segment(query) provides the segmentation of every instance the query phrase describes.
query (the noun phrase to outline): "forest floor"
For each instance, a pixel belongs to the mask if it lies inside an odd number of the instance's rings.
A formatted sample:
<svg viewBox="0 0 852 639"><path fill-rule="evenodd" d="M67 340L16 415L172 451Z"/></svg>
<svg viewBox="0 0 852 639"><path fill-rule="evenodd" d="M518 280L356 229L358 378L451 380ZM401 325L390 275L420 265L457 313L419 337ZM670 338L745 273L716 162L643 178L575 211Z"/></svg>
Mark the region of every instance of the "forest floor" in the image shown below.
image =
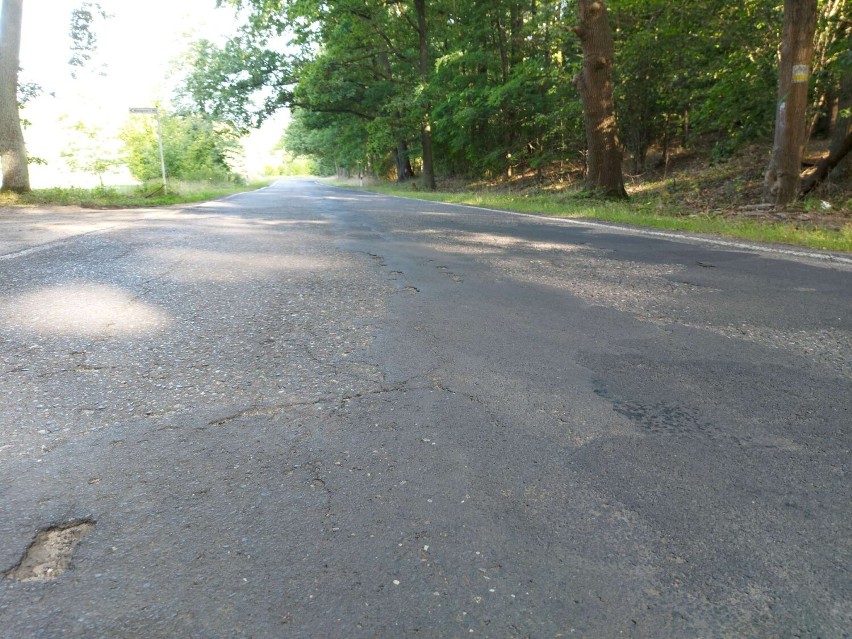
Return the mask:
<svg viewBox="0 0 852 639"><path fill-rule="evenodd" d="M625 172L626 188L632 199L641 202L653 201L660 208L672 209L673 213L704 214L736 219L753 219L767 221L787 221L838 230L852 222L852 163L847 161L842 175L835 175L806 198L780 211L764 203L764 177L769 153L764 145L754 145L723 161L711 162L705 154L694 151L677 150L666 165L659 156L650 155L646 163L649 169L633 176L628 168ZM817 141L805 155L805 167L813 166L827 151L827 142ZM582 185L582 172L574 174L575 188Z"/></svg>
<svg viewBox="0 0 852 639"><path fill-rule="evenodd" d="M671 155L667 164L651 153L646 162L647 170L639 174L631 173L629 163L625 163L625 183L630 199L626 202L594 200L584 193L582 167L565 165L486 180L439 179L436 193L425 193L417 184L369 183L366 188L392 194L564 217L590 217L614 222L699 233L706 233L766 242L786 243L824 250L852 251L852 164L848 159L841 176L835 175L806 198L781 211L763 203L763 177L767 160L767 147L754 145L723 161L711 162L706 153L681 149ZM806 164L814 163L826 151L819 143L806 154ZM352 186L354 181L340 183Z"/></svg>

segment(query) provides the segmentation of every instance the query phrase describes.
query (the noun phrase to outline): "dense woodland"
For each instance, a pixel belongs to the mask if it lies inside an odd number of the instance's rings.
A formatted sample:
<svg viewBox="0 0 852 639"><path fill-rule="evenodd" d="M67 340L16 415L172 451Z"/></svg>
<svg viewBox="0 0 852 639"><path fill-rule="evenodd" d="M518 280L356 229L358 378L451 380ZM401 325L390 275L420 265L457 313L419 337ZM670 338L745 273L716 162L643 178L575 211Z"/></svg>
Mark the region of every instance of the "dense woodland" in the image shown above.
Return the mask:
<svg viewBox="0 0 852 639"><path fill-rule="evenodd" d="M185 81L175 99L177 115L210 131L245 131L278 110L288 107L294 116L283 141L289 153L314 158L321 174L367 174L435 188L436 178L509 180L514 176L582 175L586 189L606 196L625 196L622 172L635 176L667 166L674 154L697 148L706 162L722 162L748 145L762 149L765 167L764 199L782 205L807 194L849 153L852 98L852 0L743 0L739 2L642 0L218 0L238 15L233 37L222 46L198 41L188 58ZM22 0L4 0L0 66L0 139L5 189L27 190L26 164L17 113L17 48ZM85 3L75 29L82 58L92 43L88 29L96 3ZM810 165L803 165L803 148L816 139L822 154Z"/></svg>
<svg viewBox="0 0 852 639"><path fill-rule="evenodd" d="M603 171L590 136L608 127L623 169L637 175L648 169L651 149L654 165L667 162L673 149L709 148L708 161L722 161L747 143L764 143L768 162L778 113L783 113L790 91L778 69L785 64L784 44L808 49L790 54L808 56L809 60L787 58L787 66L807 64L802 111L800 146L813 136L834 140L834 164L849 147L849 110L852 105L852 3L848 0L743 0L737 4L723 1L613 0L607 2L532 0L232 0L245 20L239 34L222 48L199 42L185 93L188 105L241 126L251 126L282 106L293 108L294 120L284 138L289 151L317 158L324 173L365 173L405 180L419 177L428 188L436 175L476 178L570 170ZM618 119L588 121L589 109L604 108L608 98ZM597 71L605 75L589 101L582 93ZM605 25L591 23L595 10Z"/></svg>

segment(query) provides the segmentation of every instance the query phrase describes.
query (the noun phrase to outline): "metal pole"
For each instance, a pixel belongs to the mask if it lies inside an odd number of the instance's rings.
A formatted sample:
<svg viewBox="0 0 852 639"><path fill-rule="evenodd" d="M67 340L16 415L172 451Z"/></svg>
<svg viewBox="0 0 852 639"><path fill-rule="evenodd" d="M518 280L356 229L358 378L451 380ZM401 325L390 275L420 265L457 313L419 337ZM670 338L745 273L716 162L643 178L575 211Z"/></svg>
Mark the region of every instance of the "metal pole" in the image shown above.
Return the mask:
<svg viewBox="0 0 852 639"><path fill-rule="evenodd" d="M167 182L165 165L164 154L162 130L158 108L156 108L155 115L157 120L158 134L159 147L161 163L161 167L163 183L164 195L167 194Z"/></svg>

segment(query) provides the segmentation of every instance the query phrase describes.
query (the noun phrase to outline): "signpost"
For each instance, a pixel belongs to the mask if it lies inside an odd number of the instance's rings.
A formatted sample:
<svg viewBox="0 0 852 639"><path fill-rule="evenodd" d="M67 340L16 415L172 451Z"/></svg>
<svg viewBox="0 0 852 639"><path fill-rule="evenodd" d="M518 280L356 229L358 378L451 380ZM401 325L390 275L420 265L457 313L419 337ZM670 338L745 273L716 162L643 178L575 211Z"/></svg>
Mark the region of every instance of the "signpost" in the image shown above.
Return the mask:
<svg viewBox="0 0 852 639"><path fill-rule="evenodd" d="M130 108L129 110L131 114L155 115L157 122L158 137L162 175L164 195L167 193L167 183L164 156L162 130L161 124L159 116L159 112L157 107L139 107L135 108Z"/></svg>

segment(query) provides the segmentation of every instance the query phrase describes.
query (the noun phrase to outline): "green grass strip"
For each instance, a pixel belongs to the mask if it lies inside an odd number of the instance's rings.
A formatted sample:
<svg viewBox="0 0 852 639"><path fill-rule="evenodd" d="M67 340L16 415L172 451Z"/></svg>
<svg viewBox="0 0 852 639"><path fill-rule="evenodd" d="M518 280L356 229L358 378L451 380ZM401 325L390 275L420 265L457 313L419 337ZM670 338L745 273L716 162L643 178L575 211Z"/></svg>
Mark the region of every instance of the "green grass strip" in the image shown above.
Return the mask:
<svg viewBox="0 0 852 639"><path fill-rule="evenodd" d="M258 189L271 183L272 179L247 184L195 182L178 182L170 186L167 195L157 190L157 186L151 187L148 192L153 194L149 196L139 187L112 187L90 189L76 188L60 188L38 189L25 194L0 193L0 206L74 206L99 209L128 208L148 208L212 200L233 194Z"/></svg>
<svg viewBox="0 0 852 639"><path fill-rule="evenodd" d="M481 192L433 192L413 191L409 188L383 184L364 187L369 191L423 200L470 205L553 217L586 218L628 225L701 234L707 234L767 243L781 243L828 251L852 252L852 223L847 223L838 230L797 222L769 221L731 218L709 214L685 214L670 205L663 206L656 200L615 201L591 199L580 195L555 194L522 196ZM332 183L339 186L352 186Z"/></svg>

